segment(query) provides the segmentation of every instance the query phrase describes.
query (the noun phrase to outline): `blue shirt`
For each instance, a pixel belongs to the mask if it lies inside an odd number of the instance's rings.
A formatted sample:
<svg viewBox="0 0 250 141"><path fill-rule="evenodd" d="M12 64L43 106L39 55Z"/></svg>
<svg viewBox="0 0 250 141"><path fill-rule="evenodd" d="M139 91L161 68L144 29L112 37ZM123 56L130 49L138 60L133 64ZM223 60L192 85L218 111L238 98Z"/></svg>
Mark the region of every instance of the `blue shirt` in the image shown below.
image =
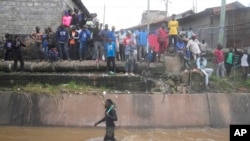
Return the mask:
<svg viewBox="0 0 250 141"><path fill-rule="evenodd" d="M57 32L57 41L60 42L65 42L63 43L68 42L68 32L64 29L59 29Z"/></svg>
<svg viewBox="0 0 250 141"><path fill-rule="evenodd" d="M206 67L207 63L207 59L203 57L203 59L201 62L201 57L198 57L196 61L197 68L200 69L204 69Z"/></svg>
<svg viewBox="0 0 250 141"><path fill-rule="evenodd" d="M110 37L115 44L116 40L115 32L111 31L108 33L108 37L109 39Z"/></svg>
<svg viewBox="0 0 250 141"><path fill-rule="evenodd" d="M87 42L87 41L90 37L90 31L87 29L83 30L80 32L80 33L79 37L81 42Z"/></svg>
<svg viewBox="0 0 250 141"><path fill-rule="evenodd" d="M147 46L147 36L148 36L147 32L143 31L139 32L139 38L138 36L139 41L138 45L143 46Z"/></svg>
<svg viewBox="0 0 250 141"><path fill-rule="evenodd" d="M181 41L180 43L179 40L176 44L178 50L180 50L184 49L185 45L185 43Z"/></svg>
<svg viewBox="0 0 250 141"><path fill-rule="evenodd" d="M105 48L107 52L107 57L115 57L115 52L116 52L115 48L115 44L113 42L111 43L106 43Z"/></svg>

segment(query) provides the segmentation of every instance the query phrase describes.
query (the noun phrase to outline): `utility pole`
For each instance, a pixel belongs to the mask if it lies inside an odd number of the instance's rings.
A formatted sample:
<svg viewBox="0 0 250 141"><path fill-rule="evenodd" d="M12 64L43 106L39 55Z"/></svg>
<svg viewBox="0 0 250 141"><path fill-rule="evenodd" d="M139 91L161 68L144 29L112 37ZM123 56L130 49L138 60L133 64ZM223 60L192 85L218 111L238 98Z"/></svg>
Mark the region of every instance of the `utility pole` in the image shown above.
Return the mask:
<svg viewBox="0 0 250 141"><path fill-rule="evenodd" d="M225 24L225 20L226 12L225 14L226 8L226 0L221 0L221 4L220 19L219 34L218 44L219 43L223 45L224 41L224 32Z"/></svg>
<svg viewBox="0 0 250 141"><path fill-rule="evenodd" d="M104 8L103 21L103 28L105 25L105 14L106 8L104 4Z"/></svg>
<svg viewBox="0 0 250 141"><path fill-rule="evenodd" d="M198 9L197 0L196 1L196 14L197 12L197 7Z"/></svg>
<svg viewBox="0 0 250 141"><path fill-rule="evenodd" d="M165 2L166 6L166 19L168 16L168 0L164 0L167 2Z"/></svg>
<svg viewBox="0 0 250 141"><path fill-rule="evenodd" d="M150 5L150 0L148 0L148 4L147 13L147 31L149 34L150 30L150 23L149 19Z"/></svg>

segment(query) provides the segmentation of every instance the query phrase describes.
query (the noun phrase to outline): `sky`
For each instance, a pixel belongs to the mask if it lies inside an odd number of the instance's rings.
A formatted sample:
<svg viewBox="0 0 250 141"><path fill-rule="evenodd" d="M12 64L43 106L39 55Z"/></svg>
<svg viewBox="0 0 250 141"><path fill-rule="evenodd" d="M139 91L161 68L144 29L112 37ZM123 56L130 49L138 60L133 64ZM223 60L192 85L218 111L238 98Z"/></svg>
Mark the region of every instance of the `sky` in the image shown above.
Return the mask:
<svg viewBox="0 0 250 141"><path fill-rule="evenodd" d="M146 11L148 7L148 0L82 0L83 3L89 11L91 13L97 13L100 23L104 23L109 25L109 27L114 26L115 26L117 30L124 28L132 27L140 24L142 13ZM177 14L193 9L193 5L196 5L196 1L197 1L197 7L195 6L195 9L197 9L197 12L201 12L207 8L220 6L221 4L221 0L174 0L169 0L168 9L168 15ZM164 0L149 0L150 2L150 10L166 10L166 8ZM246 6L250 6L250 0L226 0L226 4L237 1L241 3ZM105 8L105 13L104 11Z"/></svg>

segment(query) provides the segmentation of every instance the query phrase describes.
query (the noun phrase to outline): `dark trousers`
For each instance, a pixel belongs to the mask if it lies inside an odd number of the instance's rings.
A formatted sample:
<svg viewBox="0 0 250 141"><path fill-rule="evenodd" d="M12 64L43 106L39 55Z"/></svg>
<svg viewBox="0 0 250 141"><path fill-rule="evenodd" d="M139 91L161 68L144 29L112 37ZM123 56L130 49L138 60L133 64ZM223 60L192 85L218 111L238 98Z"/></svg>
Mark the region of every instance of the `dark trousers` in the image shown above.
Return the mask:
<svg viewBox="0 0 250 141"><path fill-rule="evenodd" d="M119 44L120 57L121 61L125 61L125 46L123 44Z"/></svg>
<svg viewBox="0 0 250 141"><path fill-rule="evenodd" d="M104 141L116 141L116 139L114 137L114 132L115 128L113 127L106 127L106 133L104 139Z"/></svg>
<svg viewBox="0 0 250 141"><path fill-rule="evenodd" d="M4 60L7 61L12 59L10 59L11 57L11 50L6 50L5 55L5 56Z"/></svg>
<svg viewBox="0 0 250 141"><path fill-rule="evenodd" d="M170 48L173 43L174 46L175 47L176 47L177 39L177 35L169 35L169 46ZM173 42L173 41L174 41L175 42Z"/></svg>
<svg viewBox="0 0 250 141"><path fill-rule="evenodd" d="M21 71L23 71L24 65L23 56L21 52L13 52L14 63L14 67L13 70L16 71L17 71L17 62L20 61L20 67Z"/></svg>
<svg viewBox="0 0 250 141"><path fill-rule="evenodd" d="M242 78L243 80L247 80L247 79L249 68L248 66L244 66L243 68L242 66Z"/></svg>
<svg viewBox="0 0 250 141"><path fill-rule="evenodd" d="M231 68L233 67L233 64L225 63L226 71L227 77L229 77L231 72Z"/></svg>
<svg viewBox="0 0 250 141"><path fill-rule="evenodd" d="M41 43L40 42L36 42L35 44L34 51L36 60L37 59L41 61L43 58L43 48Z"/></svg>
<svg viewBox="0 0 250 141"><path fill-rule="evenodd" d="M115 57L108 57L107 60L107 70L108 72L112 70L115 72L116 72L116 66L115 61ZM112 67L113 66L111 70L110 64L112 63Z"/></svg>
<svg viewBox="0 0 250 141"><path fill-rule="evenodd" d="M78 50L77 45L76 43L74 44L70 44L69 46L70 58L74 60L77 60L76 54L77 56L77 48Z"/></svg>

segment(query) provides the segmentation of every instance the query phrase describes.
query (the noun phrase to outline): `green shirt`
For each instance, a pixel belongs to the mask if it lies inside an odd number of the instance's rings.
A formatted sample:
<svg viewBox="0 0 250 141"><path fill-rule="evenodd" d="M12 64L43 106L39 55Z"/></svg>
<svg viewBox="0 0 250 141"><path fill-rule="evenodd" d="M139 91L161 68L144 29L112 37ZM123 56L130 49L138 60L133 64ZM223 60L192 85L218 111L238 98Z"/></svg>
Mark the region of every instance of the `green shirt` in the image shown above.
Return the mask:
<svg viewBox="0 0 250 141"><path fill-rule="evenodd" d="M233 64L233 54L234 53L230 52L229 51L226 62L229 64Z"/></svg>

